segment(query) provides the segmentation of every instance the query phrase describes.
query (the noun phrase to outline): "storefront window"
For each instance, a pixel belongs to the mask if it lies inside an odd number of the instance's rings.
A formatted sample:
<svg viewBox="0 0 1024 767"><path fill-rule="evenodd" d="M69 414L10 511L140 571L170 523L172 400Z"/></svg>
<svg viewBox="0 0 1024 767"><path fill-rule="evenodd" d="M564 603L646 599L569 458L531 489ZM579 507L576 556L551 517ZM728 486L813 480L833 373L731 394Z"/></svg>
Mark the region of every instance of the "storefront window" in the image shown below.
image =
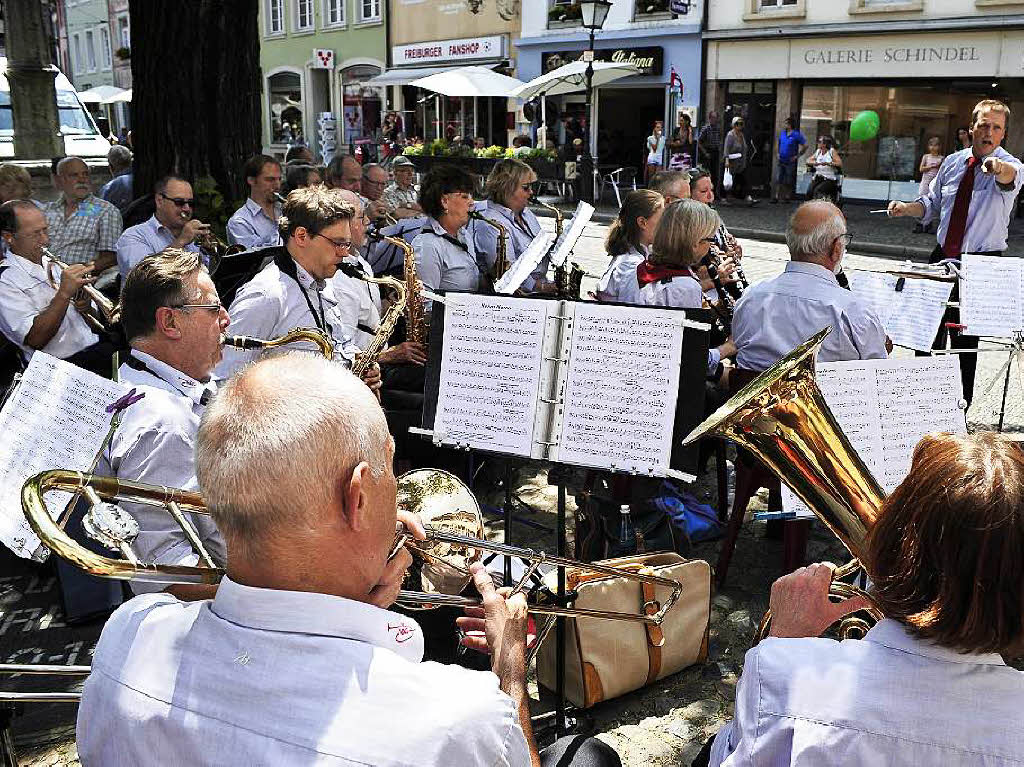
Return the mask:
<svg viewBox="0 0 1024 767"><path fill-rule="evenodd" d="M303 123L303 106L300 74L283 71L268 78L268 87L270 107L272 143L292 145L305 143L305 135Z"/></svg>
<svg viewBox="0 0 1024 767"><path fill-rule="evenodd" d="M956 143L957 128L968 125L974 104L985 98L999 98L989 83L954 83L938 85L804 85L799 128L807 138L812 151L817 138L824 135L831 136L842 157L844 175L850 178L896 181L912 181L919 177L918 166L930 136L939 137L944 155L961 148ZM880 126L877 135L869 140L855 142L850 140L851 122L866 109L878 113Z"/></svg>
<svg viewBox="0 0 1024 767"><path fill-rule="evenodd" d="M365 87L361 83L381 74L379 67L365 65L350 67L342 71L343 106L344 112L344 142L349 143L378 138L381 124L382 94L380 89Z"/></svg>

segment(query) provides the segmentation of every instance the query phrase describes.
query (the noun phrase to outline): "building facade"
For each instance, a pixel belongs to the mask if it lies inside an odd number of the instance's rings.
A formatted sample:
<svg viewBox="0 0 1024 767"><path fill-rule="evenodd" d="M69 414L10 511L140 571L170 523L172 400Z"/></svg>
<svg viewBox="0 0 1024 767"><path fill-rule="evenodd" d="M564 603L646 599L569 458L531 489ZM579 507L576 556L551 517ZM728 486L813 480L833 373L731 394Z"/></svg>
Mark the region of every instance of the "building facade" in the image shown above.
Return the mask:
<svg viewBox="0 0 1024 767"><path fill-rule="evenodd" d="M363 83L384 71L386 64L385 0L260 0L261 62L263 81L263 144L266 152L283 156L291 144L306 144L325 160L342 148L374 143L380 134L384 94L384 88L365 87Z"/></svg>
<svg viewBox="0 0 1024 767"><path fill-rule="evenodd" d="M614 0L603 28L595 37L595 60L633 62L641 72L595 89L591 116L585 115L585 92L550 98L545 109L549 137L561 144L582 125L589 138L599 165L643 166L646 154L645 142L656 120L662 121L669 136L681 112L688 112L696 124L701 95L701 26L704 3L661 0ZM520 79L529 80L566 63L580 59L588 46L588 32L582 28L578 4L565 0L535 0L523 5L523 27L516 54Z"/></svg>
<svg viewBox="0 0 1024 767"><path fill-rule="evenodd" d="M777 155L777 137L786 116L793 116L812 147L820 135L832 136L844 161L843 195L863 199L913 199L917 193L920 160L931 137L939 138L942 155L958 149L957 130L970 124L972 108L982 98L999 98L1024 116L1024 0L716 0L710 6L705 42L707 47L706 106L717 109L728 126L731 116L743 116L755 153L749 178L766 192ZM865 111L878 115L878 133L865 141L851 125ZM1013 120L1006 143L1011 152L1024 150L1024 132L1020 120ZM801 189L809 183L804 157L799 164Z"/></svg>
<svg viewBox="0 0 1024 767"><path fill-rule="evenodd" d="M113 83L117 88L132 89L130 16L128 0L108 0L108 26L111 31L113 51ZM130 114L130 104L123 102L112 105L113 119L116 129L129 126Z"/></svg>
<svg viewBox="0 0 1024 767"><path fill-rule="evenodd" d="M79 92L102 85L114 85L113 64L113 51L107 0L65 0L65 22L71 68L65 73Z"/></svg>

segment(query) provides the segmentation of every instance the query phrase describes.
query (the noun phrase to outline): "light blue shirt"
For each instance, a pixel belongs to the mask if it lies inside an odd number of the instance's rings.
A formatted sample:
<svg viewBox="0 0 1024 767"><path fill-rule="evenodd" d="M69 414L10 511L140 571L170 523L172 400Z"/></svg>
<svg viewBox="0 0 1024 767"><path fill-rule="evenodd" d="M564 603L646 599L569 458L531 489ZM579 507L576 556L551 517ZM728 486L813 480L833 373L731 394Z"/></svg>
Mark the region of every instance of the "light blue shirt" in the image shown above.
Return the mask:
<svg viewBox="0 0 1024 767"><path fill-rule="evenodd" d="M824 340L817 356L818 362L887 358L884 327L875 312L850 291L840 287L833 273L819 264L790 261L782 275L749 287L735 306L732 327L734 341L738 349L737 366L757 372L768 368L824 327L831 326L832 330Z"/></svg>
<svg viewBox="0 0 1024 767"><path fill-rule="evenodd" d="M520 257L530 244L542 231L541 225L535 214L527 207L519 217L511 209L492 201L487 201L486 207L479 211L485 217L493 220L504 227L508 235L506 239L506 255L510 266ZM497 256L498 233L495 227L481 221L475 220L470 222L477 252L488 274L492 272ZM535 290L538 282L543 280L548 270L549 260L546 256L533 272L523 283L522 288L527 291Z"/></svg>
<svg viewBox="0 0 1024 767"><path fill-rule="evenodd" d="M167 594L150 594L128 601L109 618L97 645L77 716L78 749L83 764L122 767L141 765L374 765L378 767L529 766L530 755L513 700L500 690L496 674L422 661L423 633L414 619L360 602L330 595L249 587L223 578L214 599L184 603Z"/></svg>
<svg viewBox="0 0 1024 767"><path fill-rule="evenodd" d="M227 224L226 229L229 244L239 244L249 250L282 245L282 240L279 232L277 220L281 215L281 205L274 204L275 216L272 220L252 198L248 198L244 204L231 216Z"/></svg>
<svg viewBox="0 0 1024 767"><path fill-rule="evenodd" d="M154 215L144 222L125 230L116 243L116 252L118 267L123 281L133 267L147 256L155 254L171 246L176 238L169 229L161 224ZM199 253L201 249L192 242L182 248L187 251Z"/></svg>
<svg viewBox="0 0 1024 767"><path fill-rule="evenodd" d="M967 223L961 253L971 253L1006 250L1008 229L1014 201L1024 182L1024 164L1000 146L990 156L1016 166L1016 175L1012 183L1004 186L998 183L994 174L983 174L980 163L974 167L975 179L971 201L967 215ZM945 158L930 185L928 193L915 200L924 206L925 212L922 221L929 222L938 217L937 242L941 245L945 242L958 188L966 172L968 162L973 150L966 148Z"/></svg>
<svg viewBox="0 0 1024 767"><path fill-rule="evenodd" d="M473 239L464 227L457 232L457 239L463 247L446 238L447 232L434 218L428 218L423 231L412 241L416 258L417 276L424 286L431 290L474 292L479 291L482 266L478 261L477 252ZM425 303L428 309L433 305L428 299Z"/></svg>
<svg viewBox="0 0 1024 767"><path fill-rule="evenodd" d="M116 206L123 214L126 209L133 200L133 175L132 170L117 176L112 179L103 186L100 193L100 197Z"/></svg>
<svg viewBox="0 0 1024 767"><path fill-rule="evenodd" d="M718 733L712 749L710 767L753 767L757 765L804 767L875 767L879 765L955 765L959 767L1008 767L1024 763L1024 728L1019 727L1024 696L1024 674L1006 666L998 654L965 654L911 636L899 622L884 618L862 640L800 639L768 638L747 652L736 694L735 718Z"/></svg>

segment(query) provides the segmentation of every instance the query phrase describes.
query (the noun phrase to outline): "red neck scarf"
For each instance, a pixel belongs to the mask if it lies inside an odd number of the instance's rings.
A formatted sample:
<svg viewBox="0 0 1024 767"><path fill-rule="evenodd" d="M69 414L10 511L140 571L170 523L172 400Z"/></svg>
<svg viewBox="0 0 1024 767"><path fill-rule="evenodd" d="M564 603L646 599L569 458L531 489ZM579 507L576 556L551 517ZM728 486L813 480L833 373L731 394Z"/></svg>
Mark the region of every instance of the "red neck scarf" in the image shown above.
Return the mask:
<svg viewBox="0 0 1024 767"><path fill-rule="evenodd" d="M680 276L685 276L694 277L693 273L690 267L679 267L656 264L652 264L649 260L644 260L637 267L637 276L639 288L643 288L645 285L669 278Z"/></svg>

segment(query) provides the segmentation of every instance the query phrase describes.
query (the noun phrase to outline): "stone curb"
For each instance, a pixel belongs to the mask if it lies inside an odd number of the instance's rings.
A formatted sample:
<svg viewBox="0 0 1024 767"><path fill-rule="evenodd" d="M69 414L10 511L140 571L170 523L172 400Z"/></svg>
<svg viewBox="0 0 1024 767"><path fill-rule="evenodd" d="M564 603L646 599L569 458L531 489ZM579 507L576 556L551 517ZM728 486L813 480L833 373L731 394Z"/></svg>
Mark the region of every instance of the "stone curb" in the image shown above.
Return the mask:
<svg viewBox="0 0 1024 767"><path fill-rule="evenodd" d="M867 241L855 239L851 243L849 251L857 255L869 255L898 260L908 260L927 261L933 249ZM768 242L785 243L785 233L770 230L764 230L736 227L729 230L735 237ZM599 210L594 213L591 221L601 224L609 224L615 220L616 216ZM530 207L538 217L553 217L552 212L546 209ZM567 216L572 211L567 211Z"/></svg>

